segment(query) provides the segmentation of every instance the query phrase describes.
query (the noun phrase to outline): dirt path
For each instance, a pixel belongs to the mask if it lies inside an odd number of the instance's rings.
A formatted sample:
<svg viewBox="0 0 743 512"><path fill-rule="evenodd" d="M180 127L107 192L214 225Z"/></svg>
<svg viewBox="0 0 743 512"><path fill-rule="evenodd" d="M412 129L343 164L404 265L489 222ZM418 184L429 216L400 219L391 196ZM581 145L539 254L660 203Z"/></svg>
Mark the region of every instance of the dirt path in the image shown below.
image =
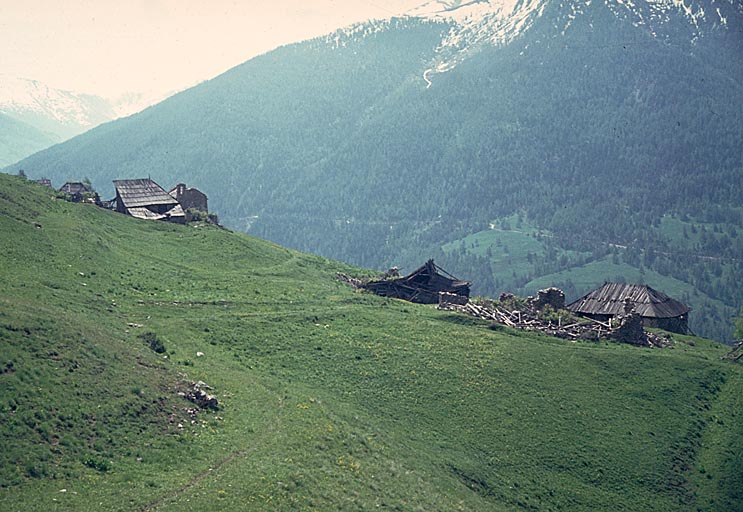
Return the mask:
<svg viewBox="0 0 743 512"><path fill-rule="evenodd" d="M208 477L217 474L221 468L235 460L245 458L256 450L256 447L242 450L236 450L220 460L214 465L202 471L195 475L184 484L177 488L168 492L159 498L139 508L139 512L150 512L156 510L161 506L169 502L175 501L185 493L198 485ZM274 419L272 427L265 429L264 433L253 441L253 446L260 446L263 440L282 428L282 417L284 406L284 398L278 397L278 411Z"/></svg>

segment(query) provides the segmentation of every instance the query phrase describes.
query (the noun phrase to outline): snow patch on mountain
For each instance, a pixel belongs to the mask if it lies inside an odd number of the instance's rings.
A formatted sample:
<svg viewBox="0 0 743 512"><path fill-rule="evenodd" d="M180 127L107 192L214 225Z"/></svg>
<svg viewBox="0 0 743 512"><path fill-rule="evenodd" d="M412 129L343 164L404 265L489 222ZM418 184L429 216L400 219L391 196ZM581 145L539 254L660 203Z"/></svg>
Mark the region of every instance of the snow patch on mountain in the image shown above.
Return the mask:
<svg viewBox="0 0 743 512"><path fill-rule="evenodd" d="M128 93L113 99L104 98L96 95L74 92L55 88L36 80L0 74L0 113L27 124L45 133L53 134L60 139L64 140L79 134L105 122L134 114L165 99L173 93L157 94Z"/></svg>
<svg viewBox="0 0 743 512"><path fill-rule="evenodd" d="M692 44L704 34L704 29L727 28L733 17L735 26L740 26L743 19L743 1L739 0L430 0L398 17L364 22L340 29L326 36L324 42L334 48L343 48L356 41L387 30L393 30L399 25L411 20L440 23L448 28L429 65L423 70L423 79L427 88L431 86L433 75L451 70L460 63L488 46L499 46L509 44L530 29L539 18L543 17L548 6L553 14L557 33L564 35L580 17L593 15L589 11L596 9L607 9L617 18L627 20L637 27L645 30L654 37L668 39L673 31L667 31L664 26L674 23L681 27Z"/></svg>
<svg viewBox="0 0 743 512"><path fill-rule="evenodd" d="M479 44L485 42L495 45L507 43L528 28L535 17L541 15L547 0L493 0L447 1L435 0L409 12L408 15L434 20L452 21L455 25L442 43L442 48L462 49L466 46Z"/></svg>
<svg viewBox="0 0 743 512"><path fill-rule="evenodd" d="M705 23L710 22L716 25L726 26L727 20L721 9L728 7L734 7L736 0L711 0L705 1L691 0L605 0L607 7L618 17L630 20L635 26L648 28L653 36L657 37L660 33L663 26L680 15L696 33L692 37L692 41L698 37ZM711 8L712 12L705 11L705 6ZM716 17L709 19L708 14L716 15Z"/></svg>
<svg viewBox="0 0 743 512"><path fill-rule="evenodd" d="M548 0L448 0L432 0L408 12L408 16L438 21L446 21L454 24L436 51L437 57L432 67L425 70L424 77L427 87L431 87L430 74L448 71L485 45L502 45L508 43L530 28L536 18L540 17Z"/></svg>
<svg viewBox="0 0 743 512"><path fill-rule="evenodd" d="M372 20L356 23L346 27L337 30L324 37L324 42L334 48L344 48L358 39L366 38L385 31L400 23L400 19L385 19L381 20Z"/></svg>
<svg viewBox="0 0 743 512"><path fill-rule="evenodd" d="M53 88L38 81L15 77L0 76L0 111L12 117L21 118L34 114L65 125L78 126L83 129L92 127L105 120L113 119L113 111L104 99L93 95L80 94Z"/></svg>
<svg viewBox="0 0 743 512"><path fill-rule="evenodd" d="M431 67L424 71L424 78L428 88L431 84L430 75L451 70L460 62L486 45L498 46L510 43L530 28L543 13L548 5L555 5L563 15L558 28L563 35L578 17L586 13L590 7L604 6L619 18L628 20L635 26L644 28L655 37L660 37L666 24L679 20L685 23L692 43L703 34L704 26L715 28L720 27L727 28L729 19L734 16L737 22L743 13L743 3L738 0L431 0L406 13L408 16L451 23L452 27L437 50L437 57Z"/></svg>

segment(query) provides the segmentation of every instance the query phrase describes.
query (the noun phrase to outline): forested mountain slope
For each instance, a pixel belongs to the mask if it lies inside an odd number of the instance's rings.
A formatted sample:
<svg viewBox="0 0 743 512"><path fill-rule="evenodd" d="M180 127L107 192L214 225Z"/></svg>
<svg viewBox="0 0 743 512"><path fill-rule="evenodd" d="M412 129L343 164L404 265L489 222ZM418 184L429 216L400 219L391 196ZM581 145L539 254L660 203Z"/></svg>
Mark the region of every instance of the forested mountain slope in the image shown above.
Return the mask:
<svg viewBox="0 0 743 512"><path fill-rule="evenodd" d="M6 115L0 113L0 165L5 166L13 163L28 155L52 145L58 140L54 135L40 131L32 126Z"/></svg>
<svg viewBox="0 0 743 512"><path fill-rule="evenodd" d="M99 189L111 191L110 180L147 174L167 185L181 181L203 188L226 224L296 248L378 268L394 264L410 268L434 253L458 276L474 279L477 293L494 294L505 290L533 292L530 283L542 276L611 260L594 273L596 284L616 276L624 266L687 283L687 299L700 314L692 315L692 326L721 340L730 335L729 315L743 300L738 281L743 274L742 217L743 60L740 53L743 12L736 2L695 1L688 5L673 1L635 3L537 0L516 5L508 16L488 11L479 18L432 16L368 23L311 41L277 49L133 117L110 124L19 163L31 175L90 176ZM527 265L515 267L460 244L457 251L442 249L444 245L501 224L516 214L532 228L540 246ZM685 225L686 239L664 230L664 220ZM587 283L568 291L574 297L591 286ZM571 289L572 276L562 281Z"/></svg>
<svg viewBox="0 0 743 512"><path fill-rule="evenodd" d="M337 279L336 272L365 273L320 257L304 255L243 234L203 225L183 226L135 219L86 204L69 204L48 188L0 174L0 439L0 509L5 510L336 510L388 508L406 510L646 510L651 511L740 510L743 366L723 359L729 348L705 339L673 335L673 348L650 349L612 343L570 342L523 331L491 330L486 322L420 305L359 293ZM184 398L191 382L203 381L220 402L218 410L203 409Z"/></svg>

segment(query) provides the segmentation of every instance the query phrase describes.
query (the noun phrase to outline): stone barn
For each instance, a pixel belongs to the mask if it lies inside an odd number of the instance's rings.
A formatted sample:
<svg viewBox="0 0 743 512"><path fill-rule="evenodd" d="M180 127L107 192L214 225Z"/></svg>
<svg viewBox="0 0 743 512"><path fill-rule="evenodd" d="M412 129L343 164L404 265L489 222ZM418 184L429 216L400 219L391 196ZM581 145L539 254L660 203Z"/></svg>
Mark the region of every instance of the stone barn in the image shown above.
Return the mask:
<svg viewBox="0 0 743 512"><path fill-rule="evenodd" d="M184 210L193 209L208 213L208 200L207 195L195 188L188 188L184 183L179 183L174 188L169 191L169 194L179 202Z"/></svg>

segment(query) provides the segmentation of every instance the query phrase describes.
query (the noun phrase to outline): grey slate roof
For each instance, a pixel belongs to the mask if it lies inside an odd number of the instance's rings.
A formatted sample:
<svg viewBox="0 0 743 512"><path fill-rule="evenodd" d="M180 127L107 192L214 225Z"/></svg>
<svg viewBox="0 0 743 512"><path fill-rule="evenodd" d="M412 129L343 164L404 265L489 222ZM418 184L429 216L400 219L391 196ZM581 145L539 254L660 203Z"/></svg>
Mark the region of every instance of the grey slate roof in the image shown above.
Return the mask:
<svg viewBox="0 0 743 512"><path fill-rule="evenodd" d="M67 182L58 190L61 192L72 195L77 194L82 194L87 192L91 192L91 188L81 182ZM49 186L51 186L51 182L49 182Z"/></svg>
<svg viewBox="0 0 743 512"><path fill-rule="evenodd" d="M646 318L674 318L688 313L691 309L684 304L648 286L644 285L606 282L602 287L589 293L566 307L573 313L593 315L618 315L624 313L624 302L627 297L633 302L636 312Z"/></svg>
<svg viewBox="0 0 743 512"><path fill-rule="evenodd" d="M167 205L171 204L175 206L179 204L171 195L151 179L146 178L144 179L118 180L114 180L114 185L120 198L127 209L155 205Z"/></svg>

